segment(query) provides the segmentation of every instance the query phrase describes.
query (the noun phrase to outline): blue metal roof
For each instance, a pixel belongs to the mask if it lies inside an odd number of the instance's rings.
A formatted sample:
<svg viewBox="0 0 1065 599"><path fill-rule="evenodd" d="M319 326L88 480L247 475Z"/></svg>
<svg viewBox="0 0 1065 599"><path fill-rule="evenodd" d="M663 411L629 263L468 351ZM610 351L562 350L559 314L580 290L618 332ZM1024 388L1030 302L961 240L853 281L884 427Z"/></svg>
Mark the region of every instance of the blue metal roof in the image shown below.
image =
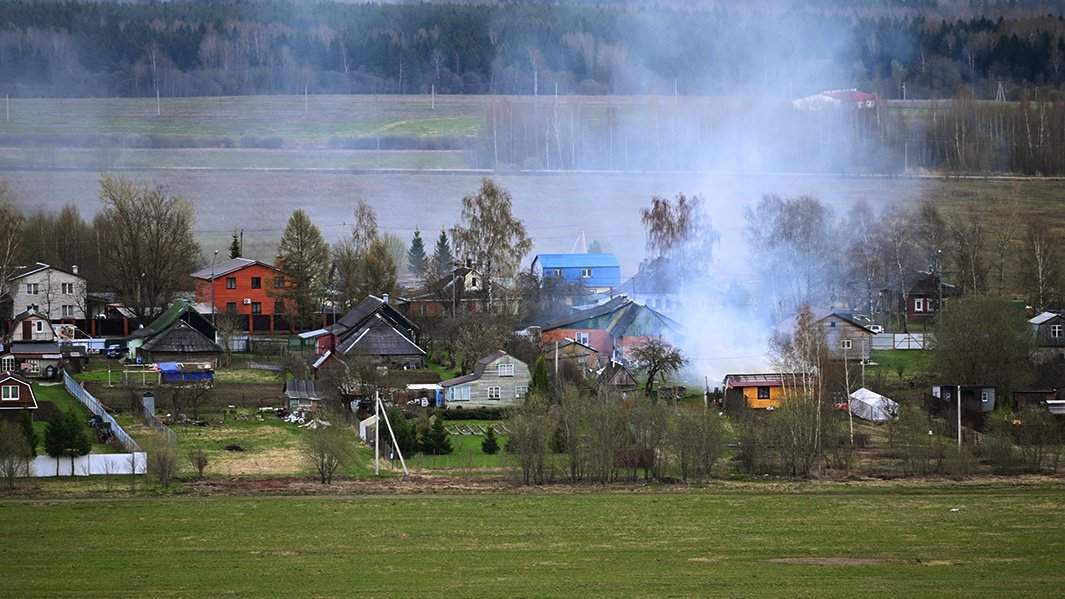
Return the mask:
<svg viewBox="0 0 1065 599"><path fill-rule="evenodd" d="M605 253L573 253L571 254L540 254L535 257L535 261L544 269L555 268L588 268L619 267L619 262L613 254Z"/></svg>

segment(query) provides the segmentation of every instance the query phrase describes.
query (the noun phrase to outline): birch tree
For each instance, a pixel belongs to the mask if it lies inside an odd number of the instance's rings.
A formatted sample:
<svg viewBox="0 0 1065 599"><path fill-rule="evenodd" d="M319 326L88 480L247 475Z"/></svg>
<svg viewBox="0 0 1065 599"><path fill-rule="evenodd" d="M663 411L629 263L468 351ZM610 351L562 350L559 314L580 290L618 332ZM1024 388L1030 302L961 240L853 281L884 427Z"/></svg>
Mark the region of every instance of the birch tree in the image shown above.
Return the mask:
<svg viewBox="0 0 1065 599"><path fill-rule="evenodd" d="M1040 312L1044 310L1052 300L1057 290L1058 278L1060 274L1057 263L1059 258L1056 246L1058 242L1056 236L1052 235L1045 221L1040 219L1031 219L1026 226L1021 276L1031 304Z"/></svg>

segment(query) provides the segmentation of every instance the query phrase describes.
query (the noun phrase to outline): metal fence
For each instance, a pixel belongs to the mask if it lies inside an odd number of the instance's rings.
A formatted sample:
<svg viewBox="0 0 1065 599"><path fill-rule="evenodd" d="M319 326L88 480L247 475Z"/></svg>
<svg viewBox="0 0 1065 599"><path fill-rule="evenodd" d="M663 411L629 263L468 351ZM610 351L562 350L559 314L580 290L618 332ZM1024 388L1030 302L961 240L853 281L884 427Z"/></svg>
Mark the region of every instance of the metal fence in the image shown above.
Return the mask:
<svg viewBox="0 0 1065 599"><path fill-rule="evenodd" d="M877 350L923 350L932 349L932 344L934 340L931 334L925 333L883 333L873 336L872 349Z"/></svg>
<svg viewBox="0 0 1065 599"><path fill-rule="evenodd" d="M144 423L161 436L166 443L172 446L176 446L176 435L174 431L167 426L159 419L154 415L143 409L143 405L141 411Z"/></svg>
<svg viewBox="0 0 1065 599"><path fill-rule="evenodd" d="M117 422L106 410L102 404L64 370L64 385L67 391L89 409L92 413L111 425L112 432L128 452L140 452L141 448L137 443Z"/></svg>

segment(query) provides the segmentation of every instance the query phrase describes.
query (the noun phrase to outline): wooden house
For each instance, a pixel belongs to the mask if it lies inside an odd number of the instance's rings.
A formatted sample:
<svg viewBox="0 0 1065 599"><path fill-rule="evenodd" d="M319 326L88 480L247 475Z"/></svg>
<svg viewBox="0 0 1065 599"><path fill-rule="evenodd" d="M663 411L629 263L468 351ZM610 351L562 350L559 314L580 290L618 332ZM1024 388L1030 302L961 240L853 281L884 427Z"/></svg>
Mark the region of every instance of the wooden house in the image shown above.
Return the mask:
<svg viewBox="0 0 1065 599"><path fill-rule="evenodd" d="M872 344L873 332L850 314L845 312L833 312L814 321L823 336L831 359L863 362L869 360Z"/></svg>
<svg viewBox="0 0 1065 599"><path fill-rule="evenodd" d="M12 342L0 358L0 370L17 373L23 376L34 378L54 379L58 377L65 363L65 355L57 343L44 341Z"/></svg>
<svg viewBox="0 0 1065 599"><path fill-rule="evenodd" d="M198 312L189 301L180 300L175 302L149 324L136 330L127 337L126 342L128 356L140 362L161 361L210 361L217 368L217 358L223 351L214 341L216 334L215 329L211 321ZM157 337L178 326L178 323L185 323L169 341L153 343L147 350L150 355L141 355L141 348ZM199 332L200 336L194 335L189 329ZM182 344L186 345L188 349L183 349Z"/></svg>
<svg viewBox="0 0 1065 599"><path fill-rule="evenodd" d="M221 347L185 321L177 320L168 328L153 336L140 346L137 356L144 362L193 362L210 364L214 367L218 367L218 360L223 352Z"/></svg>
<svg viewBox="0 0 1065 599"><path fill-rule="evenodd" d="M588 370L598 370L601 364L599 352L589 346L570 339L562 339L543 345L543 357L549 368L557 361L560 366L566 364L573 364Z"/></svg>
<svg viewBox="0 0 1065 599"><path fill-rule="evenodd" d="M784 398L792 394L801 393L808 385L803 385L803 378L801 374L788 373L760 373L756 374L727 374L723 381L724 399L726 406L738 405L753 409L774 409L779 407Z"/></svg>
<svg viewBox="0 0 1065 599"><path fill-rule="evenodd" d="M45 314L35 311L26 311L16 316L12 323L9 338L12 342L38 341L49 342L57 342L54 326Z"/></svg>
<svg viewBox="0 0 1065 599"><path fill-rule="evenodd" d="M961 295L960 289L954 285L942 280L940 276L934 272L919 272L912 276L908 287L908 291L904 299L906 303L903 307L908 320L913 321L929 320L935 317L940 308L940 296L945 304L950 299Z"/></svg>
<svg viewBox="0 0 1065 599"><path fill-rule="evenodd" d="M504 408L520 403L527 394L531 378L527 364L500 350L478 360L472 373L441 382L447 409Z"/></svg>
<svg viewBox="0 0 1065 599"><path fill-rule="evenodd" d="M1065 315L1054 312L1044 312L1029 320L1034 338L1034 346L1032 354L1033 362L1044 363L1052 361L1065 361Z"/></svg>
<svg viewBox="0 0 1065 599"><path fill-rule="evenodd" d="M621 363L614 361L610 361L607 365L598 370L596 383L599 388L605 388L620 392L630 392L635 391L638 387L638 382L635 376Z"/></svg>
<svg viewBox="0 0 1065 599"><path fill-rule="evenodd" d="M387 296L380 298L371 295L347 312L333 325L300 334L301 339L315 339L317 358L314 363L314 369L321 368L338 355L377 359L399 367L419 368L424 364L426 353L417 343L420 329L417 325L389 303Z"/></svg>
<svg viewBox="0 0 1065 599"><path fill-rule="evenodd" d="M652 338L660 338L674 343L680 336L680 324L651 308L622 296L592 307L579 310L550 322L542 327L541 340L544 345L569 339L597 350L601 359L626 360L627 350Z"/></svg>
<svg viewBox="0 0 1065 599"><path fill-rule="evenodd" d="M2 372L0 376L0 422L5 421L13 423L20 423L26 413L30 413L32 418L33 411L38 409L36 398L32 386L28 380L10 372Z"/></svg>

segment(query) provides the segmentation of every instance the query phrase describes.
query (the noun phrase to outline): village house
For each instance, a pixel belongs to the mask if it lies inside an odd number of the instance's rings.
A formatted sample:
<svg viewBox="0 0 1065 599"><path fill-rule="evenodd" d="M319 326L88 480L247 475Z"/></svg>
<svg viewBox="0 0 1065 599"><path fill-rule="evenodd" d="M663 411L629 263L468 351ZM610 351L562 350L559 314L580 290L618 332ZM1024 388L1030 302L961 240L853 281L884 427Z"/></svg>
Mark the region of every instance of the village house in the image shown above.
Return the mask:
<svg viewBox="0 0 1065 599"><path fill-rule="evenodd" d="M532 272L539 277L543 286L558 282L583 289L592 293L608 293L619 286L621 281L620 268L617 258L613 254L603 253L576 253L574 254L541 254L536 256L531 265Z"/></svg>
<svg viewBox="0 0 1065 599"><path fill-rule="evenodd" d="M128 357L139 362L186 361L207 361L217 367L217 361L222 352L222 348L215 343L216 334L215 327L207 318L198 312L190 302L183 300L177 300L149 324L136 330L126 338L126 343Z"/></svg>
<svg viewBox="0 0 1065 599"><path fill-rule="evenodd" d="M501 349L478 360L472 373L440 382L445 398L446 409L499 408L511 406L521 402L527 394L531 378L528 366L523 362L514 358Z"/></svg>
<svg viewBox="0 0 1065 599"><path fill-rule="evenodd" d="M38 409L36 398L30 382L10 372L1 372L0 377L0 422L6 421L16 425L24 419L24 414L29 413L32 419L33 411Z"/></svg>
<svg viewBox="0 0 1065 599"><path fill-rule="evenodd" d="M908 321L926 321L934 318L939 310L940 296L945 305L950 298L958 297L961 293L955 285L942 281L940 276L934 272L919 272L912 277L906 296L899 301L905 301L904 310Z"/></svg>
<svg viewBox="0 0 1065 599"><path fill-rule="evenodd" d="M14 372L24 376L35 378L54 379L58 377L65 363L65 356L58 343L46 341L23 341L10 343L0 357L0 371L7 372ZM73 358L84 359L83 353L79 351Z"/></svg>
<svg viewBox="0 0 1065 599"><path fill-rule="evenodd" d="M461 266L456 268L448 275L438 280L436 288L426 288L409 298L399 298L396 303L398 308L410 317L440 317L456 314L487 312L488 303L487 288L483 274L476 269L469 266Z"/></svg>
<svg viewBox="0 0 1065 599"><path fill-rule="evenodd" d="M815 321L815 322L825 341L831 359L864 362L869 360L874 333L850 314L845 312L833 312Z"/></svg>
<svg viewBox="0 0 1065 599"><path fill-rule="evenodd" d="M15 316L8 337L11 342L35 341L56 342L57 336L51 322L44 314L34 311L27 311Z"/></svg>
<svg viewBox="0 0 1065 599"><path fill-rule="evenodd" d="M589 346L570 339L562 339L543 345L543 355L545 362L550 366L556 363L560 365L573 364L588 370L598 370L601 365L599 352Z"/></svg>
<svg viewBox="0 0 1065 599"><path fill-rule="evenodd" d="M596 350L603 359L625 360L628 349L641 344L652 338L661 338L674 343L678 339L681 328L677 322L650 308L621 295L599 305L577 311L548 323L541 328L541 341L545 346L554 342L569 339Z"/></svg>
<svg viewBox="0 0 1065 599"><path fill-rule="evenodd" d="M786 373L759 373L755 374L732 374L726 375L723 382L724 398L726 408L743 407L754 409L774 409L779 407L784 398L790 395L802 392L813 383L808 380L805 386L802 374Z"/></svg>
<svg viewBox="0 0 1065 599"><path fill-rule="evenodd" d="M326 327L300 334L301 339L315 339L317 357L312 366L317 370L337 356L347 356L377 359L396 366L408 368L420 368L424 363L427 352L417 345L420 328L390 304L387 294L382 299L371 295L347 312L335 323Z"/></svg>
<svg viewBox="0 0 1065 599"><path fill-rule="evenodd" d="M260 261L239 257L191 273L195 283L195 299L197 303L213 306L214 311L221 313L262 316L284 315L290 312L284 293L295 285L278 267Z"/></svg>
<svg viewBox="0 0 1065 599"><path fill-rule="evenodd" d="M87 318L87 287L86 280L78 274L78 267L73 265L69 271L38 261L35 265L18 267L11 277L8 291L11 307L11 313L32 312L39 312L52 321L82 319Z"/></svg>
<svg viewBox="0 0 1065 599"><path fill-rule="evenodd" d="M1059 313L1046 311L1032 318L1028 321L1031 327L1034 338L1034 346L1031 357L1035 363L1046 363L1052 361L1065 361L1065 315Z"/></svg>

